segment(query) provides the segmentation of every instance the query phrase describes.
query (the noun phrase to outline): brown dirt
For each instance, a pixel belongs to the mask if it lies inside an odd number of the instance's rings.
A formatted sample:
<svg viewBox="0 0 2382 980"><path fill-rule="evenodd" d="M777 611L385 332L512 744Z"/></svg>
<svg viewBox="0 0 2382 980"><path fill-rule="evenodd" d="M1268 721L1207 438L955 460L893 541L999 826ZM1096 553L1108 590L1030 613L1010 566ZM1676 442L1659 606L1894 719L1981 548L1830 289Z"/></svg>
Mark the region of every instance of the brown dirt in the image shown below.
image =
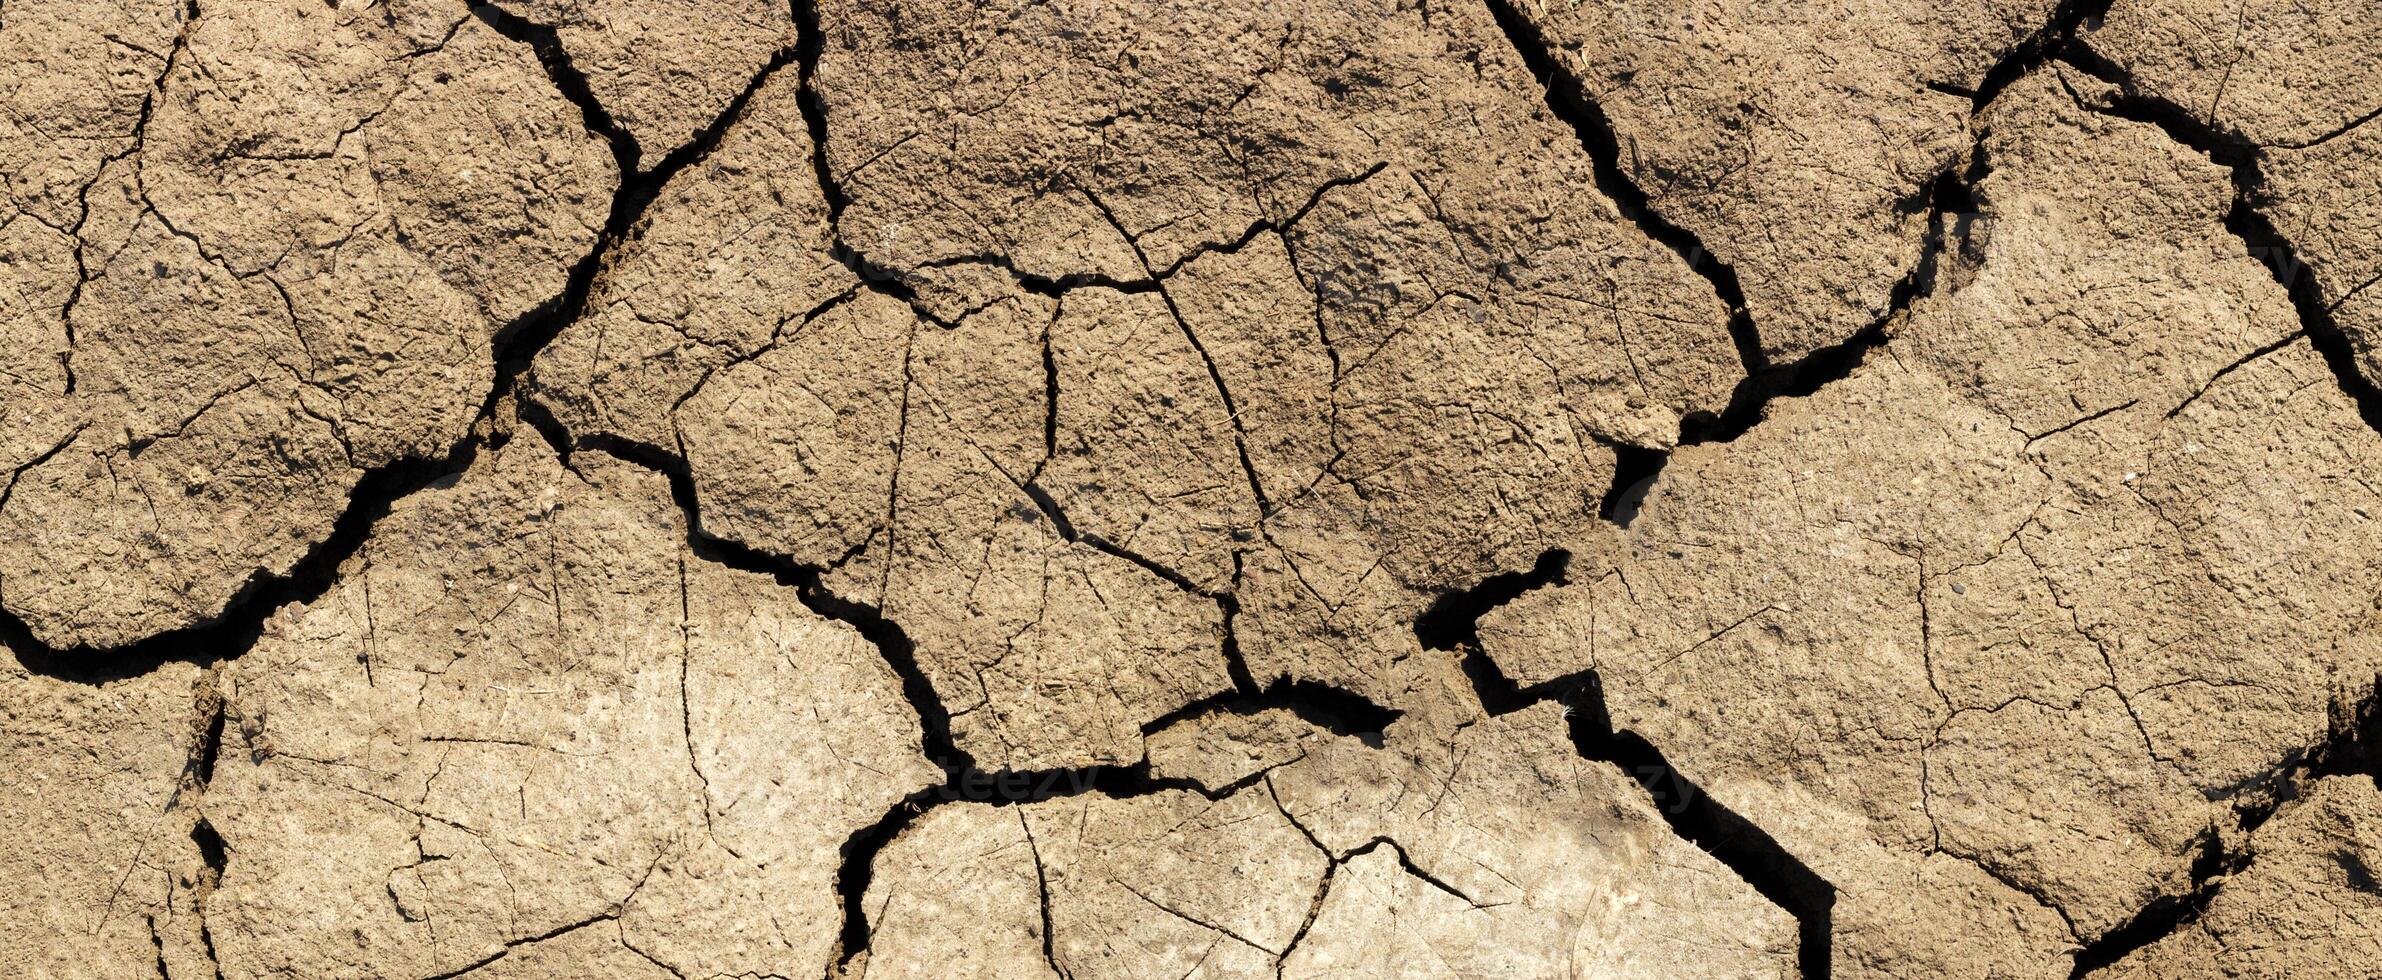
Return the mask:
<svg viewBox="0 0 2382 980"><path fill-rule="evenodd" d="M1110 1L8 0L0 18L0 649L0 963L21 977L1771 977L2382 976L2382 173L2382 37L2372 0L1731 0L1129 4Z"/></svg>

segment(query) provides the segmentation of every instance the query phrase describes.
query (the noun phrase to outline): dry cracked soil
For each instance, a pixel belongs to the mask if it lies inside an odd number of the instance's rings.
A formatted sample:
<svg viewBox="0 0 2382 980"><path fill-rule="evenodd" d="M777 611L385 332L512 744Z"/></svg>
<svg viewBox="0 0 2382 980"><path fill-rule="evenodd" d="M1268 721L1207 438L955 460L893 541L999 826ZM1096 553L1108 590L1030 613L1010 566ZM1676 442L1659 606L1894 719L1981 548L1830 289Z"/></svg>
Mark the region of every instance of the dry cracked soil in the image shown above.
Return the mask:
<svg viewBox="0 0 2382 980"><path fill-rule="evenodd" d="M0 974L30 978L699 978L2382 977L2382 1L2277 0L5 0L0 41Z"/></svg>

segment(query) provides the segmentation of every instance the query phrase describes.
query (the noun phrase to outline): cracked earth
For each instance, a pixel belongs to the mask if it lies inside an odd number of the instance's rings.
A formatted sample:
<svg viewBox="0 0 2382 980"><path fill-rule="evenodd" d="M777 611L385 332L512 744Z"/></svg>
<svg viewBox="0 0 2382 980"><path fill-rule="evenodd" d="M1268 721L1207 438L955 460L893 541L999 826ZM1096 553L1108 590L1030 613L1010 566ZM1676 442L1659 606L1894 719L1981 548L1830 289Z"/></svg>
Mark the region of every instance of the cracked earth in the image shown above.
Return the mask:
<svg viewBox="0 0 2382 980"><path fill-rule="evenodd" d="M1228 0L1207 4L1050 0L5 0L0 20L0 860L0 973L35 978L1487 977L2382 977L2382 8L2372 0Z"/></svg>

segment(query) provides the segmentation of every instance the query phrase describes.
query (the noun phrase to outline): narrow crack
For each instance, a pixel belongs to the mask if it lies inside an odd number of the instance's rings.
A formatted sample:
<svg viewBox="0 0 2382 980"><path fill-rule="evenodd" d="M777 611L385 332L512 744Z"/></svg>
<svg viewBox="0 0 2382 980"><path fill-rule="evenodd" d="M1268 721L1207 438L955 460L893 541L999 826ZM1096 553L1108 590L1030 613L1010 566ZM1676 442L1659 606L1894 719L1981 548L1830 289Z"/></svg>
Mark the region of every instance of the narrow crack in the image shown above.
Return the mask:
<svg viewBox="0 0 2382 980"><path fill-rule="evenodd" d="M1496 907L1502 903L1482 903L1415 863L1405 848L1394 839L1384 836L1377 836L1335 858L1335 864L1341 864L1386 846L1391 850L1403 872L1434 889L1463 901L1477 911Z"/></svg>
<svg viewBox="0 0 2382 980"><path fill-rule="evenodd" d="M793 589L797 600L821 617L851 626L874 647L899 680L904 696L921 720L921 752L930 760L946 765L973 766L973 758L958 748L951 737L950 715L917 660L914 641L876 607L840 596L823 585L823 567L803 564L705 531L701 518L700 504L690 468L677 453L607 435L581 436L555 435L566 455L581 451L599 452L663 476L685 523L689 553L699 559L732 569L765 576Z"/></svg>
<svg viewBox="0 0 2382 980"><path fill-rule="evenodd" d="M180 11L177 32L158 72L145 92L133 127L127 135L131 142L125 149L104 157L93 177L78 188L76 196L77 217L68 231L74 242L72 250L78 278L60 307L60 321L66 345L58 355L63 377L63 394L70 397L77 392L78 383L72 360L78 338L72 318L84 290L94 278L89 269L86 252L89 246L81 235L90 218L89 194L105 176L109 166L144 153L147 130L154 115L155 106L175 68L202 13L196 0L185 0Z"/></svg>
<svg viewBox="0 0 2382 980"><path fill-rule="evenodd" d="M1875 349L1883 347L1917 301L1935 294L1949 260L1976 261L1978 211L1974 189L1991 170L1981 133L1972 144L1970 157L1959 167L1940 172L1925 189L1928 217L1920 260L1891 291L1886 310L1868 326L1839 344L1819 348L1792 362L1770 365L1749 374L1733 391L1730 403L1721 413L1697 412L1682 417L1676 447L1731 443L1767 419L1771 404L1780 398L1805 398L1853 374ZM1600 502L1599 516L1626 528L1676 451L1610 444L1616 455L1616 476Z"/></svg>
<svg viewBox="0 0 2382 980"><path fill-rule="evenodd" d="M1275 710L1284 711L1332 734L1363 739L1377 746L1383 732L1405 712L1376 704L1360 694L1319 682L1284 678L1278 678L1261 690L1227 692L1195 700L1142 726L1143 735L1152 735L1189 721L1226 713L1247 716Z"/></svg>
<svg viewBox="0 0 2382 980"><path fill-rule="evenodd" d="M2022 448L2031 449L2036 443L2133 407L2140 403L2140 399L2129 399L2101 409L2094 410L2069 421L2037 433L2019 432L2027 439ZM2181 411L2184 406L2171 410L2169 417Z"/></svg>
<svg viewBox="0 0 2382 980"><path fill-rule="evenodd" d="M1259 688L1241 652L1236 627L1241 608L1237 588L1243 570L1244 552L1237 548L1232 551L1234 570L1232 585L1220 590L1206 590L1178 570L1100 535L1081 532L1054 496L1041 484L1042 476L1057 453L1060 383L1051 334L1063 310L1064 298L1059 298L1050 323L1046 324L1040 338L1044 375L1043 457L1022 481L995 461L992 466L1026 495L1061 539L1133 565L1185 593L1217 604L1222 635L1220 649L1228 679L1236 691L1253 694Z"/></svg>
<svg viewBox="0 0 2382 980"><path fill-rule="evenodd" d="M1990 67L1972 96L1971 119L1976 118L2012 84L2044 66L2075 45L2080 31L2089 26L2096 27L2105 17L2114 0L2061 0L2045 23Z"/></svg>
<svg viewBox="0 0 2382 980"><path fill-rule="evenodd" d="M1329 896L1341 864L1339 858L1310 830L1294 816L1282 801L1269 776L1262 779L1269 798L1277 812L1321 854L1326 864L1301 923L1275 960L1275 977L1281 980L1287 959L1296 951L1311 931Z"/></svg>
<svg viewBox="0 0 2382 980"><path fill-rule="evenodd" d="M2295 141L2282 141L2264 145L2271 149L2296 150L2310 149L2330 142L2362 127L2378 118L2382 118L2382 107L2377 107L2350 120L2335 128L2305 140Z"/></svg>
<svg viewBox="0 0 2382 980"><path fill-rule="evenodd" d="M146 915L145 919L149 935L155 954L154 966L158 980L171 980L171 974L168 965L164 939L158 928L156 915Z"/></svg>
<svg viewBox="0 0 2382 980"><path fill-rule="evenodd" d="M2091 942L2082 944L2074 956L2071 978L2081 978L2112 965L2139 950L2198 921L2222 885L2225 877L2246 869L2254 856L2248 851L2230 852L2213 830L2202 835L2200 852L2193 862L2189 874L2192 887L2185 893L2162 895L2136 911L2123 922Z"/></svg>
<svg viewBox="0 0 2382 980"><path fill-rule="evenodd" d="M2254 833L2285 807L2299 800L2305 787L2318 779L2365 776L2382 791L2382 673L2377 674L2363 699L2336 708L2326 737L2309 748L2291 753L2273 768L2232 791L2248 794L2233 806L2234 828L2229 834L2212 828L2201 837L2200 851L2189 871L2190 888L2184 892L2158 896L2114 928L2081 948L2075 957L2072 978L2082 978L2120 962L2133 953L2197 923L2229 878L2249 869L2256 857Z"/></svg>
<svg viewBox="0 0 2382 980"><path fill-rule="evenodd" d="M1222 601L1228 594L1203 589L1179 571L1097 534L1086 533L1077 528L1056 499L1043 487L1037 476L1021 481L1013 481L1018 489L1025 494L1043 516L1052 522L1054 532L1064 541L1082 545L1133 565L1189 595L1214 601Z"/></svg>
<svg viewBox="0 0 2382 980"><path fill-rule="evenodd" d="M182 807L184 794L190 794L195 804L213 778L218 761L229 712L228 704L220 690L216 671L211 668L203 672L193 683L194 710L191 727L191 741L173 793L168 798L166 810Z"/></svg>
<svg viewBox="0 0 2382 980"><path fill-rule="evenodd" d="M901 682L904 696L921 719L921 753L945 772L943 780L897 801L882 816L852 833L841 847L834 885L843 915L834 962L847 965L869 948L870 928L865 901L877 856L919 817L941 804L960 802L1007 806L1096 793L1120 800L1179 789L1217 800L1244 787L1208 787L1188 779L1156 776L1146 758L1139 763L1039 770L983 770L952 740L950 714L917 660L913 642L877 608L835 595L821 583L822 570L704 532L691 471L679 454L609 436L571 437L558 429L548 434L563 450L600 452L664 476L686 523L688 549L698 559L765 576L792 588L802 604L821 616L853 626L873 644ZM1235 693L1181 709L1145 728L1149 732L1205 711L1254 709L1253 704L1280 701L1307 717L1331 719L1341 725L1385 724L1392 714L1351 694L1326 693L1308 685L1276 685L1276 689L1237 703Z"/></svg>
<svg viewBox="0 0 2382 980"><path fill-rule="evenodd" d="M1490 576L1470 589L1442 595L1416 622L1417 636L1426 648L1460 652L1463 668L1486 712L1500 716L1553 700L1564 707L1575 752L1583 759L1614 765L1646 791L1659 814L1675 834L1714 857L1798 922L1798 968L1804 978L1830 977L1835 887L1793 856L1768 833L1703 792L1670 763L1654 745L1633 731L1613 729L1598 673L1592 669L1524 688L1505 675L1483 650L1478 637L1478 618L1535 589L1564 584L1570 555L1557 548L1542 554L1531 571Z"/></svg>
<svg viewBox="0 0 2382 980"><path fill-rule="evenodd" d="M1330 191L1361 183L1387 170L1387 162L1375 162L1357 173L1331 178L1316 186L1302 204L1282 219L1263 218L1253 221L1231 240L1199 242L1162 266L1151 265L1142 255L1143 277L1125 280L1104 274L1080 272L1051 276L1020 269L1009 256L975 254L954 256L928 261L921 268L938 269L971 266L988 268L1002 273L1027 292L1057 299L1082 288L1102 288L1128 294L1143 294L1161 291L1162 285L1198 259L1211 255L1234 255L1268 234L1283 235L1296 228ZM1131 244L1136 238L1108 213L1112 226ZM862 265L885 272L868 259L860 258ZM1088 197L1095 192L1079 186L1075 189ZM841 206L831 206L831 211L840 218ZM1105 214L1107 208L1094 202Z"/></svg>
<svg viewBox="0 0 2382 980"><path fill-rule="evenodd" d="M228 850L222 837L205 817L201 816L194 823L189 835L202 860L202 867L193 888L192 905L197 919L202 948L212 967L216 980L222 980L223 971L211 927L206 918L205 907L207 900L220 885L228 864Z"/></svg>
<svg viewBox="0 0 2382 980"><path fill-rule="evenodd" d="M1312 846L1325 861L1325 867L1300 924L1281 950L1272 957L1277 980L1282 977L1289 957L1295 953L1313 929L1328 899L1340 869L1352 860L1386 846L1390 848L1402 872L1435 889L1463 901L1475 911L1483 911L1506 903L1482 903L1417 864L1401 844L1388 836L1377 836L1344 852L1336 852L1293 814L1283 802L1268 773L1259 777L1276 812ZM1244 942L1263 951L1263 947Z"/></svg>
<svg viewBox="0 0 2382 980"><path fill-rule="evenodd" d="M1569 692L1562 701L1570 711L1571 738L1581 758L1613 764L1644 788L1655 808L1675 834L1713 856L1773 904L1787 912L1798 923L1798 971L1807 980L1832 976L1832 916L1837 888L1798 859L1765 830L1705 793L1668 761L1657 747L1634 731L1613 729L1598 674L1593 671L1548 683Z"/></svg>
<svg viewBox="0 0 2382 980"><path fill-rule="evenodd" d="M1055 977L1070 978L1071 974L1060 965L1056 954L1055 927L1051 910L1051 895L1048 876L1029 822L1021 808L1016 814L1022 832L1026 838L1036 877L1042 935L1042 956Z"/></svg>
<svg viewBox="0 0 2382 980"><path fill-rule="evenodd" d="M696 749L689 680L691 672L692 638L696 631L692 620L689 581L686 560L682 554L676 564L678 603L678 648L677 694L681 725L681 742L689 772L698 782L706 836L734 857L744 858L738 849L717 837L714 822L717 807L712 786Z"/></svg>
<svg viewBox="0 0 2382 980"><path fill-rule="evenodd" d="M225 842L204 812L204 799L214 777L230 711L219 685L218 670L209 668L193 681L193 711L190 746L187 750L184 768L166 804L166 810L188 809L194 815L187 835L201 863L188 885L192 911L197 920L201 945L217 980L223 976L206 910L207 900L218 887L228 866L229 852Z"/></svg>
<svg viewBox="0 0 2382 980"><path fill-rule="evenodd" d="M2275 341L2260 346L2218 369L2187 397L2164 414L2169 420L2177 417L2211 390L2225 377L2255 361L2288 347L2307 336L2305 329L2289 333ZM2094 413L2053 431L2062 431L2122 409L2126 405L2120 405Z"/></svg>
<svg viewBox="0 0 2382 980"><path fill-rule="evenodd" d="M2382 283L2382 270L2372 276L2345 291L2340 297L2329 304L2327 308L2328 312L2337 312L2378 283Z"/></svg>
<svg viewBox="0 0 2382 980"><path fill-rule="evenodd" d="M1112 799L1131 799L1172 791L1193 792L1211 800L1230 795L1181 778L1155 776L1147 759L1131 765L1103 765L1036 770L981 771L970 764L944 764L945 780L911 794L892 806L884 816L851 834L842 847L834 886L841 903L841 929L833 962L839 967L848 965L870 948L871 928L865 901L878 855L924 814L941 805L957 803L1007 807L1096 794Z"/></svg>
<svg viewBox="0 0 2382 980"><path fill-rule="evenodd" d="M1238 623L1241 610L1238 588L1245 572L1245 551L1236 548L1232 553L1233 565L1232 586L1216 598L1221 612L1220 626L1222 631L1221 652L1226 661L1228 677L1237 691L1246 693L1259 691L1259 685L1247 663L1247 659L1239 640Z"/></svg>
<svg viewBox="0 0 2382 980"><path fill-rule="evenodd" d="M1212 933L1226 937L1242 945L1271 957L1280 955L1278 951L1266 947L1220 924L1207 921L1153 898L1120 878L1116 884L1144 903L1182 921Z"/></svg>
<svg viewBox="0 0 2382 980"><path fill-rule="evenodd" d="M280 574L259 568L234 593L221 612L198 623L114 647L54 647L37 639L19 616L0 608L0 642L10 647L29 670L55 678L91 683L140 676L169 661L209 664L241 655L261 636L264 623L282 608L316 602L337 582L339 567L359 551L376 524L390 514L397 502L455 477L469 468L481 450L501 447L512 435L501 414L536 355L584 311L593 286L614 250L628 239L663 186L678 173L705 158L744 111L753 93L775 72L793 62L792 48L780 52L703 132L649 169L639 170L640 151L634 139L599 104L549 27L533 24L494 7L474 5L471 12L505 38L532 46L555 89L580 109L588 131L609 144L621 178L603 229L587 253L571 266L561 293L496 331L491 343L495 377L466 433L437 455L403 457L365 471L350 491L347 504L330 531Z"/></svg>
<svg viewBox="0 0 2382 980"><path fill-rule="evenodd" d="M1490 11L1531 70L1546 85L1550 109L1573 124L1596 166L1598 185L1647 236L1670 246L1714 284L1715 291L1734 312L1732 331L1747 373L1720 414L1694 413L1682 419L1678 446L1731 442L1765 419L1769 405L1780 397L1806 397L1847 376L1890 337L1891 328L1921 298L1934 295L1947 254L1969 255L1977 212L1974 190L1990 169L1980 132L1966 161L1937 174L1910 199L1912 208L1924 202L1928 215L1920 259L1890 293L1885 311L1865 328L1837 345L1819 348L1790 363L1773 364L1762 354L1734 269L1714 261L1696 238L1652 211L1648 195L1621 171L1617 137L1608 117L1554 61L1547 38L1505 0L1488 0ZM1971 98L1971 126L2008 86L2069 49L2080 30L2104 17L2111 0L2063 0L2046 22L1991 66L1976 89L1938 87ZM1603 517L1625 525L1669 458L1668 451L1618 451L1622 465L1603 501Z"/></svg>
<svg viewBox="0 0 2382 980"><path fill-rule="evenodd" d="M1257 505L1261 523L1275 512L1256 470L1248 448L1248 437L1241 411L1214 358L1167 289L1137 238L1131 235L1114 211L1097 195L1086 189L1082 193L1126 242L1144 271L1156 285L1155 291L1185 340L1190 345L1204 367L1233 431L1236 453L1251 493Z"/></svg>
<svg viewBox="0 0 2382 980"><path fill-rule="evenodd" d="M1707 280L1717 298L1729 312L1727 328L1745 373L1750 377L1766 372L1771 366L1735 269L1713 255L1694 233L1664 217L1652 207L1650 195L1621 167L1618 137L1608 116L1570 73L1562 70L1550 53L1553 49L1541 32L1507 0L1486 0L1490 13L1545 94L1547 108L1558 119L1570 125L1591 161L1596 188L1646 237L1672 250L1698 275Z"/></svg>
<svg viewBox="0 0 2382 980"><path fill-rule="evenodd" d="M2267 150L2239 133L2217 127L2179 104L2145 93L2129 72L2080 41L2059 53L2061 63L2117 88L2118 93L2104 104L2081 106L2111 117L2154 126L2174 142L2202 156L2227 172L2236 194L2224 221L2225 229L2242 243L2245 253L2266 268L2291 301L2304 333L2322 356L2342 392L2352 400L2366 426L2382 433L2382 391L2359 370L2355 343L2340 326L2313 270L2302 260L2294 244L2257 205L2266 199L2263 167Z"/></svg>
<svg viewBox="0 0 2382 980"><path fill-rule="evenodd" d="M1126 280L1102 273L1079 271L1053 276L1019 268L1010 256L994 254L959 254L924 262L919 270L904 270L883 264L845 240L839 224L852 199L827 158L829 133L825 102L816 85L817 68L825 52L825 38L815 0L791 0L797 38L792 55L799 67L796 102L812 143L811 165L820 194L828 209L827 223L831 255L870 290L905 303L922 319L948 329L967 317L947 318L927 307L912 282L915 271L973 266L999 272L1025 292L1057 299L1079 288L1104 288L1127 294L1163 293L1163 283L1194 261L1212 254L1236 254L1270 233L1284 233L1316 208L1328 192L1370 179L1388 168L1388 162L1377 162L1356 173L1331 178L1312 189L1307 199L1286 217L1255 219L1231 239L1199 242L1162 266L1153 265L1129 232L1117 226L1139 258L1144 276ZM1094 196L1093 188L1077 186L1114 224L1115 218Z"/></svg>
<svg viewBox="0 0 2382 980"><path fill-rule="evenodd" d="M5 485L0 485L0 512L4 512L17 484L27 472L48 462L71 446L90 425L88 421L78 423L67 433L49 448L37 454L12 470Z"/></svg>
<svg viewBox="0 0 2382 980"><path fill-rule="evenodd" d="M515 949L555 939L597 924L618 920L619 912L612 910L571 922L535 935L507 940L493 953L457 969L429 976L423 980L451 980L477 971L509 956Z"/></svg>
<svg viewBox="0 0 2382 980"><path fill-rule="evenodd" d="M1974 261L1979 210L1974 189L1992 170L1981 134L1976 135L1967 160L1938 174L1926 189L1928 220L1919 260L1891 292L1886 311L1865 328L1838 345L1821 348L1792 363L1779 365L1739 384L1728 407L1719 416L1690 416L1682 421L1679 446L1732 442L1766 419L1771 404L1777 399L1810 397L1828 385L1850 376L1873 351L1889 341L1894 327L1920 299L1935 295L1949 260Z"/></svg>

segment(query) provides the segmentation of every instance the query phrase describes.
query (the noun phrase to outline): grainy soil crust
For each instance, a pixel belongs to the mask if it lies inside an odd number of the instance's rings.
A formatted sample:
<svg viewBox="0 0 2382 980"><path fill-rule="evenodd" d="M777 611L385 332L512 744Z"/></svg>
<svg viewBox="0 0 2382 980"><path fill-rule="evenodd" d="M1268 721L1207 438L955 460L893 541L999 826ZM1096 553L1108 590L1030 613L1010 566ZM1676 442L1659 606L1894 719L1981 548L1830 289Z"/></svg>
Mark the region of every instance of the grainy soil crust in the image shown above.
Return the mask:
<svg viewBox="0 0 2382 980"><path fill-rule="evenodd" d="M0 33L0 973L27 978L1161 978L2382 977L2382 5L2344 0L5 0Z"/></svg>

